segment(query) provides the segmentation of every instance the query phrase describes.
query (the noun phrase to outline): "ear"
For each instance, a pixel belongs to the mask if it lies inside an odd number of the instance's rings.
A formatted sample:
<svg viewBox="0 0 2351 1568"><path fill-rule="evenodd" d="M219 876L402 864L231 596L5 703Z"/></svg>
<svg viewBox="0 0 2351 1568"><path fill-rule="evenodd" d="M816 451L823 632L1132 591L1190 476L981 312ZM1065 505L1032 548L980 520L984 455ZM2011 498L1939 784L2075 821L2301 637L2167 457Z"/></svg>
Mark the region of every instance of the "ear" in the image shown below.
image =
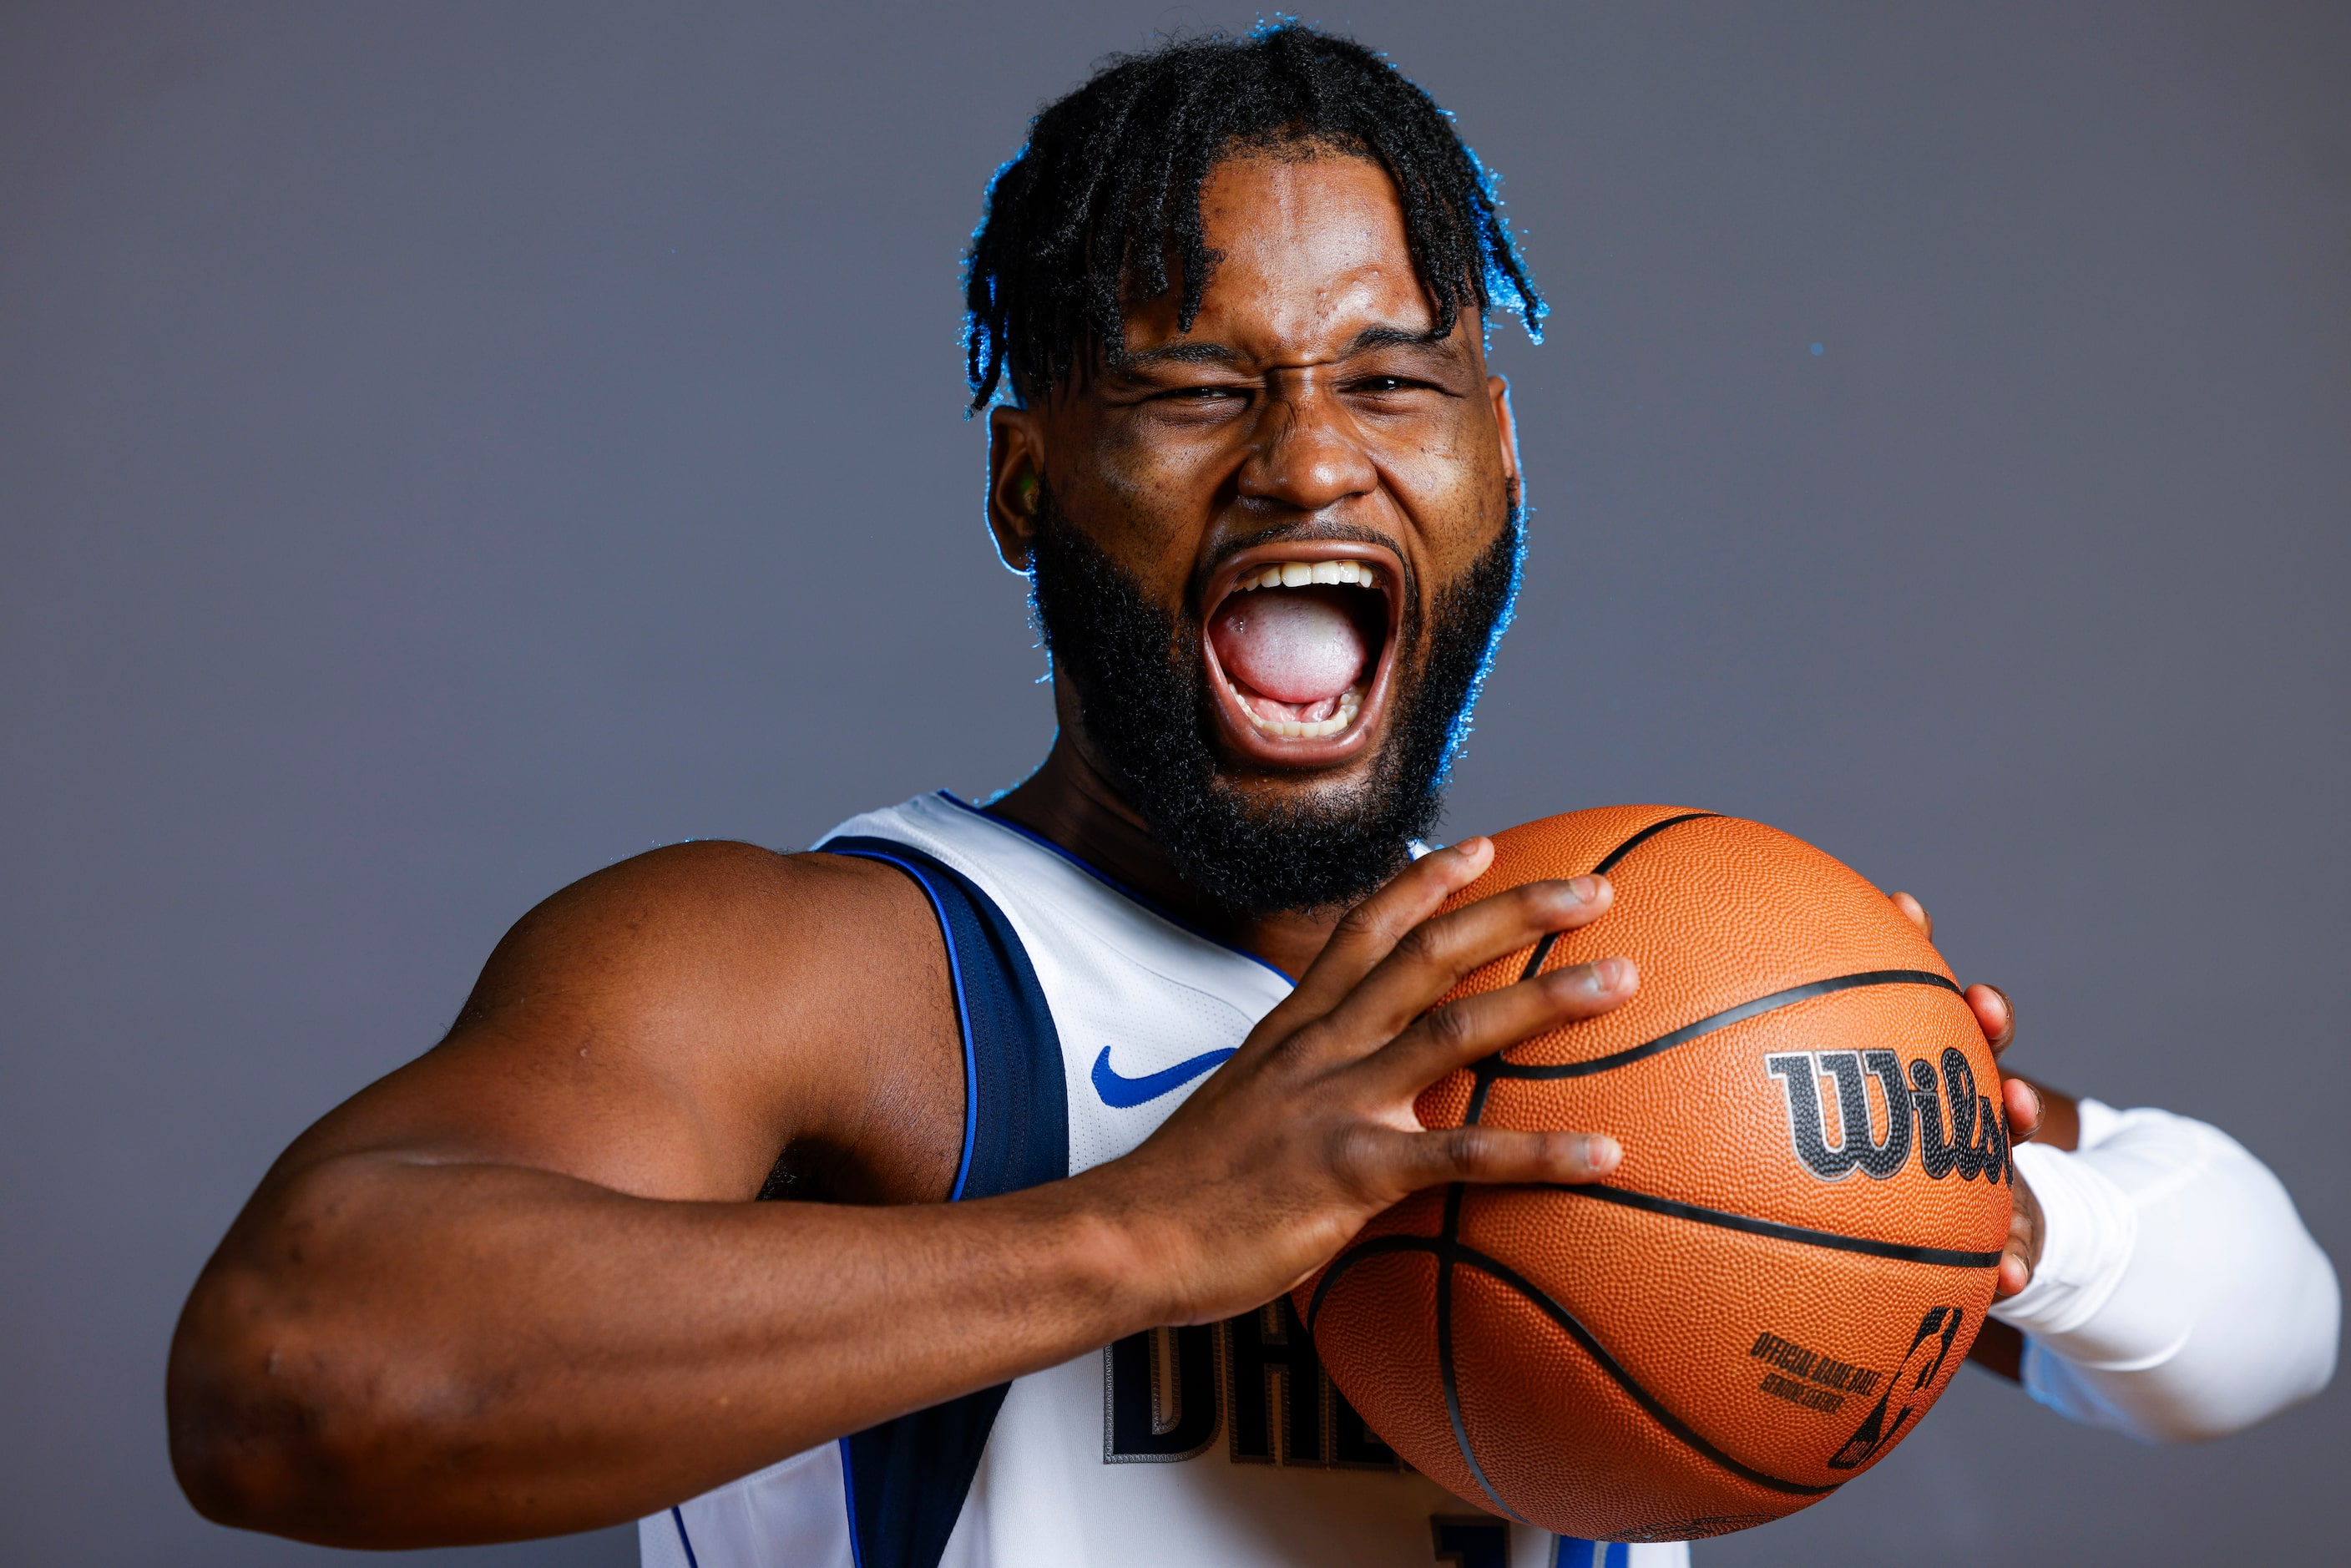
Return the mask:
<svg viewBox="0 0 2351 1568"><path fill-rule="evenodd" d="M1044 480L1044 454L1041 422L1033 410L998 404L989 411L990 435L987 519L1001 558L1009 570L1024 574L1029 569L1037 524L1038 496Z"/></svg>
<svg viewBox="0 0 2351 1568"><path fill-rule="evenodd" d="M1488 376L1488 388L1497 426L1503 471L1513 504L1519 502L1522 494L1515 423L1507 379L1498 373Z"/></svg>

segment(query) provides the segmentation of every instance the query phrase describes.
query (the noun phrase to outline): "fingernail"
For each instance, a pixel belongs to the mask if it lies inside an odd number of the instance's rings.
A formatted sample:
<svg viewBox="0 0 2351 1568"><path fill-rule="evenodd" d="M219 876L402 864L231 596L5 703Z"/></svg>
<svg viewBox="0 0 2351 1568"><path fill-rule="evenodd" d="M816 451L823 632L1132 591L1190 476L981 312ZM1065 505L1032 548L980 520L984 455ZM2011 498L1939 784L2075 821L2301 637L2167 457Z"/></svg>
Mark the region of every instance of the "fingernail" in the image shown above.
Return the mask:
<svg viewBox="0 0 2351 1568"><path fill-rule="evenodd" d="M1629 988L1635 976L1631 961L1621 958L1606 958L1586 964L1562 968L1544 977L1556 985L1572 988L1589 995L1601 995Z"/></svg>
<svg viewBox="0 0 2351 1568"><path fill-rule="evenodd" d="M1596 885L1589 876L1580 876L1563 881L1552 881L1531 890L1539 894L1551 908L1561 914L1583 907L1593 902L1596 893Z"/></svg>
<svg viewBox="0 0 2351 1568"><path fill-rule="evenodd" d="M1614 1169L1622 1158L1622 1148L1614 1138L1604 1134L1588 1135L1584 1143L1584 1158L1587 1167L1595 1172L1604 1172Z"/></svg>
<svg viewBox="0 0 2351 1568"><path fill-rule="evenodd" d="M1559 972L1561 979L1584 992L1596 994L1606 991L1610 987L1605 973L1606 960L1602 960Z"/></svg>

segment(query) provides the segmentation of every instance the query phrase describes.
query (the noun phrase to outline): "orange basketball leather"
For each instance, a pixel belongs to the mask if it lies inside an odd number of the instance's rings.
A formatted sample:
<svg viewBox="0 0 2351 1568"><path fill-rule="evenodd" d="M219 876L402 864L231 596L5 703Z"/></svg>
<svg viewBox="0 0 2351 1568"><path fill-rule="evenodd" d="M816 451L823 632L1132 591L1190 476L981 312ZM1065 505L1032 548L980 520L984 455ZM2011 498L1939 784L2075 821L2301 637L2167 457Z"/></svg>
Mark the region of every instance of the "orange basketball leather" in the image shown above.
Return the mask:
<svg viewBox="0 0 2351 1568"><path fill-rule="evenodd" d="M1995 1066L1972 1014L1935 948L1868 883L1821 851L1762 824L1654 805L1583 810L1498 833L1494 865L1455 905L1538 878L1604 871L1615 888L1613 910L1594 925L1484 967L1454 990L1458 998L1590 958L1624 955L1640 966L1639 992L1619 1010L1537 1037L1429 1088L1417 1104L1422 1122L1613 1133L1625 1155L1608 1181L1587 1187L1458 1187L1420 1194L1381 1217L1294 1297L1339 1387L1396 1452L1468 1500L1565 1535L1612 1541L1691 1539L1759 1524L1812 1504L1884 1457L1932 1405L1968 1353L1991 1296L2013 1181Z"/></svg>

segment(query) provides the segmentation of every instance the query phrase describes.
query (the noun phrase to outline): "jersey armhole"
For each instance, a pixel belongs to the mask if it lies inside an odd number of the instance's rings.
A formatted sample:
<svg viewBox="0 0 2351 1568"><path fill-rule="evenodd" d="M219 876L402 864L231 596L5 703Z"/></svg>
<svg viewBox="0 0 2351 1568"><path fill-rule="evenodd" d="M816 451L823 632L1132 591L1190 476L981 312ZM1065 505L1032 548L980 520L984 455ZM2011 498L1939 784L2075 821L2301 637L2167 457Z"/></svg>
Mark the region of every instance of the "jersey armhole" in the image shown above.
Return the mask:
<svg viewBox="0 0 2351 1568"><path fill-rule="evenodd" d="M957 1020L963 1062L965 1096L963 1135L956 1176L947 1201L957 1201L964 1197L971 1169L980 1097L970 1009L964 983L956 928L958 923L950 916L935 874L909 857L920 852L883 840L841 839L818 846L817 852L870 860L896 867L922 890L936 918L945 947Z"/></svg>
<svg viewBox="0 0 2351 1568"><path fill-rule="evenodd" d="M965 1140L951 1201L997 1196L1061 1178L1068 1175L1068 1113L1065 1072L1058 1033L1026 950L1003 911L972 881L921 850L893 840L855 835L827 841L816 850L891 864L920 885L938 919L956 999L966 1073ZM856 1568L935 1568L964 1506L998 1411L1010 1385L1006 1383L894 1419L840 1440L852 1549Z"/></svg>

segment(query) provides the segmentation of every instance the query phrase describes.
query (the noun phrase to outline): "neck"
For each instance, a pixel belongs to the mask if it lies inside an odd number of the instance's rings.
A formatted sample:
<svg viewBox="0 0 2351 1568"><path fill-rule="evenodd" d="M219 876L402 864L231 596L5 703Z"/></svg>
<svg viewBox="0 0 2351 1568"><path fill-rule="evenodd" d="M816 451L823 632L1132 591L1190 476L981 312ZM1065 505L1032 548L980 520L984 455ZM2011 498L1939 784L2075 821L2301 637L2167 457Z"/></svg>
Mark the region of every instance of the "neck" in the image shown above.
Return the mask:
<svg viewBox="0 0 2351 1568"><path fill-rule="evenodd" d="M1218 939L1250 952L1293 977L1301 975L1325 944L1341 913L1254 915L1238 913L1213 903L1186 881L1140 816L1106 776L1086 758L1066 720L1044 764L1019 786L987 809L1041 835Z"/></svg>

